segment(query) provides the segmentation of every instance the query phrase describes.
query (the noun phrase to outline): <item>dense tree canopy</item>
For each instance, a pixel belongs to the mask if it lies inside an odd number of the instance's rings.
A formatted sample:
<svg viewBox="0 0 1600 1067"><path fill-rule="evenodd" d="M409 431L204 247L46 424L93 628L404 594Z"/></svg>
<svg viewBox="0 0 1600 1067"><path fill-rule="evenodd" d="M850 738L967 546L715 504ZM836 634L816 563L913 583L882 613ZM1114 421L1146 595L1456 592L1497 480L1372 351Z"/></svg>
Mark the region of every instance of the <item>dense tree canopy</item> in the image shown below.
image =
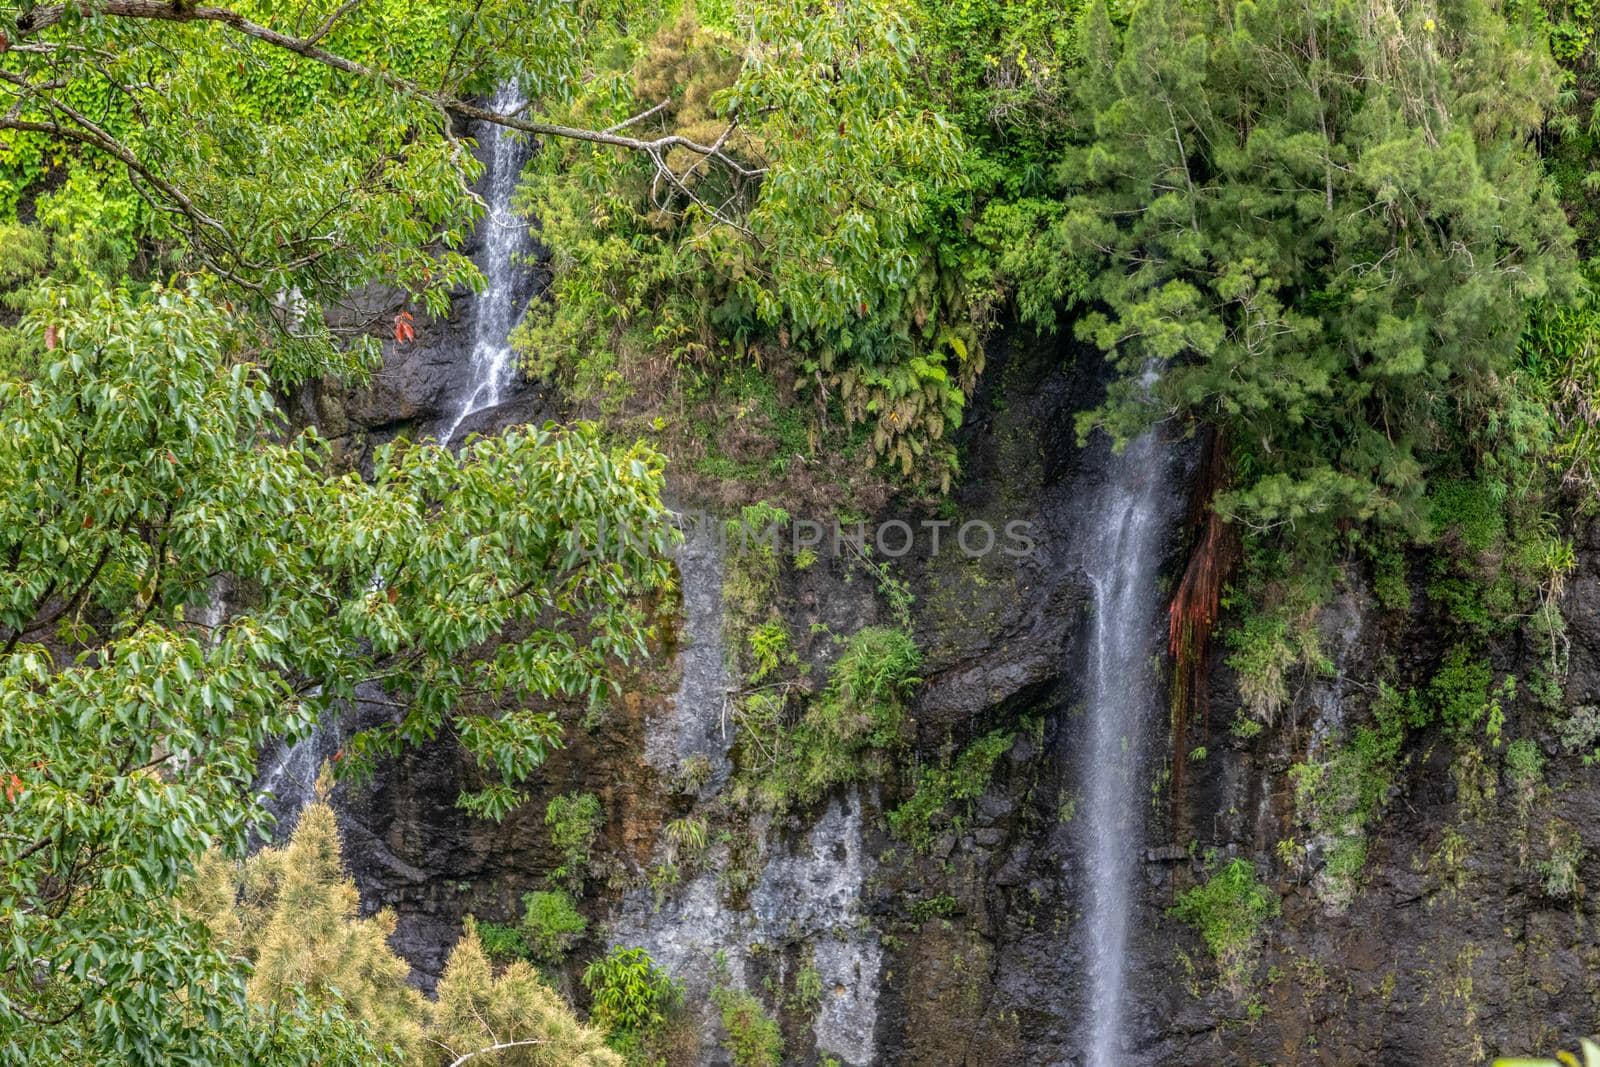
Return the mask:
<svg viewBox="0 0 1600 1067"><path fill-rule="evenodd" d="M370 1063L545 1028L573 1062L615 1062L526 965L495 974L470 931L432 1010L403 988L382 920L356 921L326 811L313 813L293 847L235 868L262 816L251 789L261 753L360 698L393 714L347 742L339 763L357 776L409 746L447 736L477 761L461 805L486 818L508 814L561 734L562 711L602 700L617 666L645 650L647 596L668 581L663 454L760 492L796 464L928 495L960 477L959 430L999 324L1077 339L1110 360L1116 380L1077 429L1125 440L1154 426L1220 443L1207 501L1217 530L1244 531L1233 652L1247 700L1268 720L1295 662L1318 659L1309 621L1335 567L1363 548L1378 597L1406 600L1413 551L1477 700L1466 724L1491 723L1486 636L1528 622L1558 658L1557 593L1573 554L1552 515L1563 493L1600 485L1600 320L1580 262L1596 251L1600 148L1594 26L1564 4L1162 0L1058 5L1038 0L704 0L700 3L384 0L282 4L95 0L0 5L0 1059L45 1063ZM519 201L546 246L551 280L517 331L526 369L588 407L602 425L522 427L451 450L401 438L356 473L283 415L282 398L304 382L360 383L405 315L439 314L482 279L462 248L483 212L470 134L498 124L538 141ZM866 666L896 666L869 731L846 672L797 721L768 723L784 742L785 792L805 802L893 757L918 651L904 633L870 629L852 647ZM757 463L726 451L735 425L768 439ZM320 926L292 927L285 890L318 904ZM527 106L499 115L481 102L513 81ZM302 965L330 944L344 945L348 973Z"/></svg>
<svg viewBox="0 0 1600 1067"><path fill-rule="evenodd" d="M1337 520L1375 518L1421 531L1426 468L1504 409L1526 301L1570 292L1570 233L1526 141L1553 101L1554 71L1537 49L1480 3L1375 16L1359 5L1264 1L1225 10L1158 1L1141 5L1119 35L1098 3L1089 9L1080 111L1093 120L1060 167L1068 193L1059 252L1105 259L1084 295L1095 307L1075 327L1112 357L1126 375L1105 405L1081 418L1123 437L1170 413L1206 419L1240 444L1243 462L1222 508L1258 531L1288 524L1302 537ZM1145 371L1155 374L1154 403L1145 403Z"/></svg>
<svg viewBox="0 0 1600 1067"><path fill-rule="evenodd" d="M228 315L200 291L151 288L139 294L45 289L18 327L31 374L1 386L5 585L0 766L4 766L7 832L0 838L7 937L0 941L0 1011L11 1046L38 1058L68 1027L88 1060L111 1051L141 1062L222 1062L231 1058L208 1048L201 1018L216 1017L217 971L166 904L200 846L240 850L257 813L249 789L264 744L298 736L369 683L405 708L390 724L355 736L347 747L351 765L448 731L481 761L488 785L461 798L483 815L503 815L560 731L548 702L600 698L608 660L640 652L643 626L633 599L663 580L658 459L640 448L614 454L591 431L521 430L469 445L459 456L432 445L386 448L369 479L329 473L326 451L311 432L276 441L277 414L259 369L243 359ZM188 1031L164 1023L181 988L197 1019ZM109 1002L96 992L110 980L140 993ZM228 589L226 614L208 606L220 583ZM602 523L638 536L600 538Z"/></svg>

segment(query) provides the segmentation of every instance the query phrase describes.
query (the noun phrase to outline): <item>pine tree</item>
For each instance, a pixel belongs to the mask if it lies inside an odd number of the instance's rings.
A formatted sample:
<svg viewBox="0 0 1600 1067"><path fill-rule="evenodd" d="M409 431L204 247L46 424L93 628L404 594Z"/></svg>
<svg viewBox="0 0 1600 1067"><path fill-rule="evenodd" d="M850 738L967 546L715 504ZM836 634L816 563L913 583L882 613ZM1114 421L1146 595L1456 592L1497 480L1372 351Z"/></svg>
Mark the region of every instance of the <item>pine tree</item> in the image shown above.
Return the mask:
<svg viewBox="0 0 1600 1067"><path fill-rule="evenodd" d="M499 975L495 976L470 918L465 933L451 954L439 986L430 1039L450 1052L451 1058L500 1045L514 1046L474 1056L470 1063L508 1067L622 1067L623 1060L606 1046L603 1034L580 1023L560 996L524 961L514 961Z"/></svg>
<svg viewBox="0 0 1600 1067"><path fill-rule="evenodd" d="M1080 417L1080 434L1101 427L1121 440L1168 416L1221 426L1236 452L1232 488L1217 500L1224 512L1256 531L1292 531L1298 540L1330 535L1338 521L1378 519L1416 532L1426 523L1421 501L1426 472L1495 416L1522 328L1524 302L1568 285L1570 233L1526 143L1555 87L1549 60L1480 0L1386 6L1282 0L1222 5L1150 0L1118 31L1099 2L1085 14L1079 105L1087 126L1059 169L1068 194L1066 217L1055 232L1064 252L1094 263L1093 310L1079 319L1078 334L1103 349L1124 374L1101 407Z"/></svg>
<svg viewBox="0 0 1600 1067"><path fill-rule="evenodd" d="M247 994L261 1008L301 1008L340 1013L364 1025L388 1063L446 1065L470 1054L470 1063L484 1067L622 1067L622 1060L605 1045L605 1034L582 1025L566 1002L524 961L515 962L496 977L470 918L439 983L437 1004L430 1004L407 983L408 965L388 946L396 921L388 910L366 919L359 916L359 891L345 872L335 815L325 800L328 779L320 781L318 800L306 807L286 844L262 849L241 864L228 861L215 852L207 853L182 896L182 911L203 922L220 945L254 965Z"/></svg>
<svg viewBox="0 0 1600 1067"><path fill-rule="evenodd" d="M359 893L343 867L340 837L333 812L321 795L302 811L294 831L284 846L264 848L241 864L230 864L213 853L206 858L184 900L210 926L218 938L254 964L246 992L255 1003L288 1006L303 997L318 1009L340 1008L348 1015L367 1024L380 1047L390 1050L398 1062L419 1062L424 1055L427 1006L421 995L406 982L410 967L388 945L396 920L387 909L370 918L359 917Z"/></svg>

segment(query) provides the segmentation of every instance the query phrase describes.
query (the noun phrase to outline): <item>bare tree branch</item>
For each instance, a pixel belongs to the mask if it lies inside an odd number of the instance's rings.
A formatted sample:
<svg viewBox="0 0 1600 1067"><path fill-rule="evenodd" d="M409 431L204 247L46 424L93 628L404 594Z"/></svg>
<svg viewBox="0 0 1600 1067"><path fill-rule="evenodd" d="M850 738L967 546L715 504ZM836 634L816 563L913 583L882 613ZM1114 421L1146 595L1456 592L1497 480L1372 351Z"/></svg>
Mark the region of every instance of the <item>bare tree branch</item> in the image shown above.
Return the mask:
<svg viewBox="0 0 1600 1067"><path fill-rule="evenodd" d="M335 11L331 13L317 30L305 39L307 44L314 44L328 34L333 28L338 19L360 4L361 0L346 0Z"/></svg>
<svg viewBox="0 0 1600 1067"><path fill-rule="evenodd" d="M548 1043L547 1039L528 1039L515 1041L499 1043L464 1054L453 1061L448 1067L460 1067L476 1057L511 1048L539 1045Z"/></svg>

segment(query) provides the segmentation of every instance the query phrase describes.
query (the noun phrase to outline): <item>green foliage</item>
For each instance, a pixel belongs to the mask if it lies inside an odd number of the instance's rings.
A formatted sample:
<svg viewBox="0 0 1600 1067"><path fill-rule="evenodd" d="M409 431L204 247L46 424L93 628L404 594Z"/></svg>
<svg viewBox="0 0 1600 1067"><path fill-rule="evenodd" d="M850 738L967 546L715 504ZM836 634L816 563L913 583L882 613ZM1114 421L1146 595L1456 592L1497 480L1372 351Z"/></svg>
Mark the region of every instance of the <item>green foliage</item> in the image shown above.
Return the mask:
<svg viewBox="0 0 1600 1067"><path fill-rule="evenodd" d="M1259 952L1259 932L1264 923L1279 912L1277 897L1258 882L1256 869L1248 860L1238 858L1212 870L1206 881L1181 893L1170 914L1194 929L1201 935L1219 970L1219 980L1233 995L1240 995L1248 983Z"/></svg>
<svg viewBox="0 0 1600 1067"><path fill-rule="evenodd" d="M1555 901L1575 901L1582 896L1585 888L1581 879L1580 868L1589 853L1576 828L1560 819L1553 819L1547 826L1548 857L1535 864L1543 893Z"/></svg>
<svg viewBox="0 0 1600 1067"><path fill-rule="evenodd" d="M682 989L670 976L658 968L642 948L625 949L619 946L611 949L606 956L591 962L581 979L593 998L592 1022L618 1037L639 1037L662 1028L682 1004Z"/></svg>
<svg viewBox="0 0 1600 1067"><path fill-rule="evenodd" d="M1525 738L1513 742L1508 746L1505 757L1506 774L1513 787L1520 790L1535 788L1542 783L1545 759L1536 742Z"/></svg>
<svg viewBox="0 0 1600 1067"><path fill-rule="evenodd" d="M761 176L744 180L672 153L658 172L647 160L608 149L580 148L542 152L524 201L556 256L551 303L535 305L517 340L535 373L555 376L581 396L603 397L619 415L631 396L719 381L725 369L751 361L814 395L823 425L829 411L871 428L871 450L901 471L937 481L948 476L954 457L945 433L957 427L983 361L976 319L956 273L947 269L933 239L936 207L963 187L960 135L936 112L918 107L908 85L915 42L898 8L871 0L819 6L794 0L759 0L740 9L737 35L701 26L690 11L667 14L656 35L619 41L618 61L570 104L571 121L603 127L666 101L634 131L713 139L735 114L740 121L724 148Z"/></svg>
<svg viewBox="0 0 1600 1067"><path fill-rule="evenodd" d="M1546 458L1572 506L1584 514L1592 512L1600 495L1600 432L1591 399L1600 394L1600 299L1595 298L1595 266L1592 262L1588 273L1589 291L1570 302L1549 300L1536 303L1530 308L1520 348L1522 367L1537 400L1545 406L1555 420L1554 437ZM1591 241L1600 237L1600 214L1595 214L1589 232ZM1600 167L1600 146L1596 149L1596 164Z"/></svg>
<svg viewBox="0 0 1600 1067"><path fill-rule="evenodd" d="M463 934L450 955L432 1004L408 985L409 965L387 946L396 920L388 910L369 918L359 918L359 894L343 870L340 842L332 811L321 798L304 810L286 845L265 848L239 864L208 852L181 896L181 911L196 918L226 951L254 965L248 988L250 1003L266 1013L320 1007L327 1022L348 1015L373 1040L371 1048L361 1045L364 1063L444 1064L505 1042L527 1042L515 1048L473 1055L474 1060L510 1067L621 1067L621 1061L605 1045L602 1035L581 1025L568 1005L522 960L511 960L496 978L483 937L484 927L468 917ZM270 1059L266 1062L324 1062L314 1041L302 1051L308 1059Z"/></svg>
<svg viewBox="0 0 1600 1067"><path fill-rule="evenodd" d="M1561 88L1544 129L1546 166L1579 236L1579 246L1588 256L1600 251L1600 208L1593 194L1600 186L1600 61L1600 18L1593 0L1509 0L1506 7L1509 16L1527 21L1547 35L1553 57L1562 67Z"/></svg>
<svg viewBox="0 0 1600 1067"><path fill-rule="evenodd" d="M12 575L0 593L0 779L8 782L7 824L27 831L0 836L0 1024L5 1058L26 1062L247 1062L239 1043L280 1015L287 1034L299 1008L246 1009L237 968L167 904L208 845L239 856L262 815L250 791L261 749L276 738L296 739L368 682L408 698L406 715L348 738L339 769L367 774L379 759L448 730L463 741L488 786L463 798L488 815L507 811L560 733L549 702L598 698L608 688L612 664L643 651L644 626L635 598L666 579L660 461L646 450L609 450L591 429L518 429L454 452L400 442L377 453L370 480L331 473L328 449L314 434L287 434L250 347L256 334L197 285L186 290L46 288L30 295L13 333L18 359L0 378L0 550ZM644 539L594 550L598 524L637 530ZM218 578L235 591L220 615L207 612Z"/></svg>
<svg viewBox="0 0 1600 1067"><path fill-rule="evenodd" d="M1290 672L1307 661L1319 662L1315 633L1309 627L1291 622L1284 611L1272 612L1251 612L1226 635L1231 652L1227 661L1236 673L1240 694L1251 713L1261 722L1271 724L1289 700Z"/></svg>
<svg viewBox="0 0 1600 1067"><path fill-rule="evenodd" d="M499 963L528 958L531 952L529 942L519 926L478 920L476 924L477 934L482 950L490 960Z"/></svg>
<svg viewBox="0 0 1600 1067"><path fill-rule="evenodd" d="M233 20L150 17L150 8L130 14L68 5L38 29L48 5L11 5L0 16L7 41L29 46L5 51L0 101L6 143L0 149L0 219L9 219L44 186L52 190L35 201L41 221L65 235L73 263L114 271L137 262L153 277L204 270L218 280L224 296L250 317L263 349L260 361L283 383L372 368L378 347L355 323L370 312L350 307L350 293L374 282L397 290L390 315L409 301L441 314L454 290L477 285L481 276L459 249L482 210L470 187L481 169L454 134L444 101L478 95L515 72L531 96L561 96L587 66L590 23L616 5L570 6L542 0L502 0L474 6L413 0L289 7L260 0L230 5ZM329 61L280 43L309 33L327 18L317 42Z"/></svg>
<svg viewBox="0 0 1600 1067"><path fill-rule="evenodd" d="M1092 4L1083 19L1084 75L1076 85L1082 137L1063 157L1058 175L1068 190L1061 222L1046 231L1059 255L1081 257L1095 269L1088 291L1099 306L1075 326L1125 372L1102 406L1079 417L1080 433L1102 427L1119 441L1174 413L1219 424L1235 451L1232 486L1216 503L1254 532L1281 531L1313 559L1344 523L1372 521L1419 533L1428 473L1462 468L1449 443L1477 436L1504 411L1521 322L1505 309L1571 288L1570 233L1525 144L1554 96L1552 65L1485 3L1470 2L1442 11L1413 7L1376 21L1352 4L1319 9L1286 0L1220 7L1162 0L1135 6L1124 31L1114 28L1103 5Z"/></svg>
<svg viewBox="0 0 1600 1067"><path fill-rule="evenodd" d="M751 666L750 681L758 682L770 676L790 654L790 636L786 624L780 619L773 618L759 624L750 631L747 639Z"/></svg>
<svg viewBox="0 0 1600 1067"><path fill-rule="evenodd" d="M1353 901L1364 870L1368 837L1381 815L1397 774L1409 716L1415 715L1416 699L1381 683L1373 708L1374 724L1358 726L1347 739L1331 742L1324 759L1299 763L1290 769L1297 815L1324 849L1324 860L1315 885L1320 897L1331 906L1341 908Z"/></svg>
<svg viewBox="0 0 1600 1067"><path fill-rule="evenodd" d="M1432 714L1454 737L1466 737L1487 717L1492 725L1499 701L1491 699L1489 691L1494 677L1487 661L1473 656L1466 645L1459 644L1452 647L1429 683L1427 699Z"/></svg>
<svg viewBox="0 0 1600 1067"><path fill-rule="evenodd" d="M780 699L758 693L742 702L741 728L751 734L750 748L765 755L765 762L748 761L763 805L779 811L795 803L812 804L836 786L867 779L882 771L885 757L904 746L903 730L906 703L918 680L922 654L908 632L885 627L865 627L852 636L832 668L826 688L810 702L792 728L782 725Z"/></svg>
<svg viewBox="0 0 1600 1067"><path fill-rule="evenodd" d="M712 990L711 996L720 1013L721 1022L727 1037L725 1047L731 1055L735 1067L780 1067L783 1062L784 1044L778 1024L764 1009L760 1001L748 992L719 986Z"/></svg>
<svg viewBox="0 0 1600 1067"><path fill-rule="evenodd" d="M432 1044L443 1051L435 1060L444 1065L475 1052L470 1062L506 1067L622 1067L623 1060L606 1045L604 1034L579 1022L572 1010L526 961L513 961L496 975L481 944L479 931L469 919L464 934L451 953L438 986L429 1037ZM488 1052L492 1046L525 1041L517 1047Z"/></svg>
<svg viewBox="0 0 1600 1067"><path fill-rule="evenodd" d="M1523 738L1512 742L1507 748L1505 756L1505 771L1507 782L1512 794L1519 819L1525 821L1544 783L1545 758L1537 743L1531 739Z"/></svg>
<svg viewBox="0 0 1600 1067"><path fill-rule="evenodd" d="M743 508L738 517L725 521L723 533L730 550L723 583L724 630L735 646L742 645L746 674L755 681L776 669L791 639L780 612L779 588L782 561L776 547L789 520L788 511L763 501Z"/></svg>
<svg viewBox="0 0 1600 1067"><path fill-rule="evenodd" d="M891 831L924 853L931 847L937 832L935 821L955 804L977 798L987 789L996 763L1014 745L1016 733L1008 731L994 731L969 745L952 761L947 758L938 765L926 767L920 771L913 796L888 814ZM963 817L959 813L952 818L952 826L959 831Z"/></svg>
<svg viewBox="0 0 1600 1067"><path fill-rule="evenodd" d="M1571 713L1556 724L1557 733L1563 748L1569 754L1583 753L1588 750L1584 757L1586 764L1591 763L1600 756L1600 707L1593 705L1583 705L1573 709Z"/></svg>
<svg viewBox="0 0 1600 1067"><path fill-rule="evenodd" d="M812 1016L820 1009L824 990L822 976L813 963L808 962L795 976L793 993L790 1002L792 1007L803 1015Z"/></svg>
<svg viewBox="0 0 1600 1067"><path fill-rule="evenodd" d="M948 894L939 894L914 901L908 910L912 922L918 926L936 918L945 918L953 913L957 905L956 899Z"/></svg>
<svg viewBox="0 0 1600 1067"><path fill-rule="evenodd" d="M524 912L522 928L529 954L535 959L548 964L556 964L562 961L587 931L588 922L578 910L571 895L563 891L537 891L523 896Z"/></svg>
<svg viewBox="0 0 1600 1067"><path fill-rule="evenodd" d="M563 885L574 895L581 894L588 871L592 849L605 820L598 797L588 793L569 793L552 798L547 804L545 818L552 845L561 861L550 875L552 882Z"/></svg>
<svg viewBox="0 0 1600 1067"><path fill-rule="evenodd" d="M189 897L188 908L207 921L218 941L253 964L247 991L252 1002L288 1009L303 1001L321 1010L338 1008L365 1024L384 1054L400 1060L415 1059L422 1053L426 1003L406 982L410 967L387 945L397 920L387 909L363 920L356 886L343 870L341 844L332 809L321 799L302 810L294 832L285 846L262 849L241 864L231 864L212 853L201 866L200 889Z"/></svg>

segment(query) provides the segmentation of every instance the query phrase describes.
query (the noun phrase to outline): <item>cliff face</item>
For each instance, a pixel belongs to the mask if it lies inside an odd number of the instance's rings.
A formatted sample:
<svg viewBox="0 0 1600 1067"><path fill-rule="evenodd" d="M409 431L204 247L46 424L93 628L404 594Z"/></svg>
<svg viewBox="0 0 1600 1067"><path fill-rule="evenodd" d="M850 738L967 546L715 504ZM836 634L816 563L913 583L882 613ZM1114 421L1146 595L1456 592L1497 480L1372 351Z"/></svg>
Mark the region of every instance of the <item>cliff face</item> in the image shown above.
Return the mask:
<svg viewBox="0 0 1600 1067"><path fill-rule="evenodd" d="M685 560L683 602L660 605L663 641L607 715L569 728L532 801L498 826L471 820L452 806L467 762L444 741L383 767L369 788L340 788L338 801L365 906L397 910L397 946L430 986L465 914L510 921L558 863L543 813L551 796L584 791L600 797L605 822L584 904L592 933L566 968L568 983L610 941L647 945L699 994L729 975L781 1014L791 1062L916 1064L1081 1063L1093 966L1086 952L1085 905L1097 876L1084 856L1084 764L1092 595L1082 557L1090 500L1108 475L1107 454L1075 445L1071 414L1095 402L1102 370L1047 343L1001 344L963 434L964 482L939 514L882 514L881 519L1028 524L1031 554L932 552L925 538L895 567L914 595L913 625L926 657L915 705L915 750L898 772L842 790L796 816L740 827L731 844L714 821L704 874L651 888L669 819L715 809L728 745L722 699L731 685L707 650L717 624L723 572L702 556ZM1133 1061L1181 1064L1478 1062L1495 1053L1537 1050L1595 1028L1600 1001L1600 949L1591 932L1595 901L1580 888L1598 873L1582 848L1600 834L1600 789L1580 756L1564 749L1555 723L1600 699L1600 531L1579 536L1580 564L1564 591L1570 666L1559 708L1542 707L1528 690L1502 696L1503 740L1530 739L1544 760L1537 782L1508 773L1504 749L1485 742L1473 759L1434 727L1408 732L1362 836L1366 852L1347 902L1330 887L1327 865L1337 843L1308 821L1290 768L1332 759L1357 726L1370 722L1379 685L1425 687L1447 648L1420 588L1406 611L1381 608L1356 562L1318 622L1330 670L1294 679L1287 707L1260 733L1233 729L1240 698L1223 649L1212 649L1202 720L1188 739L1183 791L1171 789L1164 698L1153 701L1125 964L1126 1033ZM352 399L315 393L304 411L353 445L440 418L451 392L449 331L379 377L379 391ZM1252 862L1277 906L1247 947L1242 974L1225 983L1200 937L1168 914L1178 896L1234 856ZM779 602L792 634L846 633L888 618L883 602L847 560L824 553L815 566L785 576ZM997 729L1015 736L973 795L935 813L920 850L888 833L886 815L912 795L916 767L938 766ZM1196 448L1172 441L1163 506L1180 513L1196 463ZM1551 651L1507 642L1492 651L1494 674L1530 678ZM691 789L674 780L674 757L705 753L715 773ZM1185 549L1181 522L1162 534L1160 569L1170 579ZM711 1017L687 1061L726 1063ZM484 414L485 428L527 418L538 404L524 393L512 408ZM1548 874L1558 860L1571 869L1571 891L1553 892ZM801 636L799 653L825 667L824 641ZM1149 656L1164 651L1163 619L1148 618ZM733 891L717 872L750 865L751 882ZM804 971L821 975L821 1000L795 992ZM757 860L735 854L738 839L759 842ZM690 509L689 486L677 485L675 504Z"/></svg>

